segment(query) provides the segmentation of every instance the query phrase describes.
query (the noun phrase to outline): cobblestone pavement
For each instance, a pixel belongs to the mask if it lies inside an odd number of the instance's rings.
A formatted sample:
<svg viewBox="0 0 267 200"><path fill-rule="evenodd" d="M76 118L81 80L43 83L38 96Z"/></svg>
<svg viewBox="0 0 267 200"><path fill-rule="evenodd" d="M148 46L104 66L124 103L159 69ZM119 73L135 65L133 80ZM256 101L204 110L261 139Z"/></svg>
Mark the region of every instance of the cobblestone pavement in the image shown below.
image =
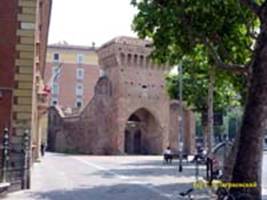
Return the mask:
<svg viewBox="0 0 267 200"><path fill-rule="evenodd" d="M182 173L178 173L178 163L177 161L170 165L164 165L160 156L111 156L107 157L103 156L72 156L61 154L54 154L48 153L41 163L36 163L33 169L32 184L32 189L27 191L22 191L10 194L4 199L9 200L109 200L177 200L181 199L178 194L192 187L192 183L195 182L195 166L191 164L186 164ZM195 199L211 199L206 190L195 190L193 193ZM267 188L267 182L266 163L267 156L265 153L265 160L264 165L265 171L263 179L264 185L264 193ZM204 177L204 168L201 166L200 174Z"/></svg>

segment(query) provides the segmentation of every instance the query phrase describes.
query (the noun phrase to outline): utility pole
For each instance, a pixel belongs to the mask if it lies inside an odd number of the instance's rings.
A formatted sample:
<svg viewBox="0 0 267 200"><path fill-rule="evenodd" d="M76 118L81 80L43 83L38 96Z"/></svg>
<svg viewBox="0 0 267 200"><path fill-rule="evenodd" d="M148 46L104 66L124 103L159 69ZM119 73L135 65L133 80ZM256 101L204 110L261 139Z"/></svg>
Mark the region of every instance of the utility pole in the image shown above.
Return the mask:
<svg viewBox="0 0 267 200"><path fill-rule="evenodd" d="M211 153L214 141L214 114L213 110L214 96L214 92L215 76L215 72L213 68L212 68L210 69L209 70L209 77L208 100L207 105L208 103L208 124L207 147L207 151L208 155Z"/></svg>
<svg viewBox="0 0 267 200"><path fill-rule="evenodd" d="M182 162L183 156L183 139L184 133L183 135L184 130L183 119L183 107L182 103L183 99L183 73L182 64L180 63L177 68L179 77L179 119L178 117L179 123L179 128L180 128L178 140L179 148L179 172L182 172L183 170Z"/></svg>

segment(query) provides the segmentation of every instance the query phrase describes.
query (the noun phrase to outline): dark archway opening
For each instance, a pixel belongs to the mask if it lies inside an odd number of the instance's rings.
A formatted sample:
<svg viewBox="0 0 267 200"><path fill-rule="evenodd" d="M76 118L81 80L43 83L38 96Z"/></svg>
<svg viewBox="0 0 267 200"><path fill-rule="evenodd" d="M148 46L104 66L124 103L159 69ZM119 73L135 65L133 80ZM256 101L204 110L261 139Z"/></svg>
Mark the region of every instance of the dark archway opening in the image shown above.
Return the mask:
<svg viewBox="0 0 267 200"><path fill-rule="evenodd" d="M155 118L150 112L145 109L139 109L131 115L128 119L125 130L124 145L125 154L138 155L157 154L161 153L162 149L162 137L159 124L157 122Z"/></svg>

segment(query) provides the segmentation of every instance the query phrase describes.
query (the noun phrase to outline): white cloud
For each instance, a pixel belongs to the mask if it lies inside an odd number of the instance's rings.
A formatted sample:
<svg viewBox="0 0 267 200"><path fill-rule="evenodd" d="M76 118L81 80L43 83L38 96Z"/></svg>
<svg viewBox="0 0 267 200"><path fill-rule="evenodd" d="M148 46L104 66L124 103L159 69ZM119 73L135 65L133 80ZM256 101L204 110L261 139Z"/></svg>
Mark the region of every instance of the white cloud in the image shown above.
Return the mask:
<svg viewBox="0 0 267 200"><path fill-rule="evenodd" d="M53 4L49 37L49 44L65 40L70 44L83 45L91 45L93 41L99 46L115 37L123 35L132 36L137 36L131 29L132 20L136 11L134 7L130 4L130 0L53 0Z"/></svg>

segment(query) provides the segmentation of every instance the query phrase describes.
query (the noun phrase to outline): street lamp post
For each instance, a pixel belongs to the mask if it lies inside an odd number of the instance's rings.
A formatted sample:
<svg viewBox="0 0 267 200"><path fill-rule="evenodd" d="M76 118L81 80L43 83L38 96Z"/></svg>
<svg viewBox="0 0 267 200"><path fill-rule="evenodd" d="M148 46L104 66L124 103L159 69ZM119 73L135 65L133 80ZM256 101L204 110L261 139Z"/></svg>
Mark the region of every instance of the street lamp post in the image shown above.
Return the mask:
<svg viewBox="0 0 267 200"><path fill-rule="evenodd" d="M183 73L182 64L179 64L177 70L178 68L179 80L179 126L180 128L178 140L179 148L179 172L182 172L183 170L182 162L183 156L183 131L184 133L183 126L183 108L182 104L183 98L182 93L183 95Z"/></svg>

